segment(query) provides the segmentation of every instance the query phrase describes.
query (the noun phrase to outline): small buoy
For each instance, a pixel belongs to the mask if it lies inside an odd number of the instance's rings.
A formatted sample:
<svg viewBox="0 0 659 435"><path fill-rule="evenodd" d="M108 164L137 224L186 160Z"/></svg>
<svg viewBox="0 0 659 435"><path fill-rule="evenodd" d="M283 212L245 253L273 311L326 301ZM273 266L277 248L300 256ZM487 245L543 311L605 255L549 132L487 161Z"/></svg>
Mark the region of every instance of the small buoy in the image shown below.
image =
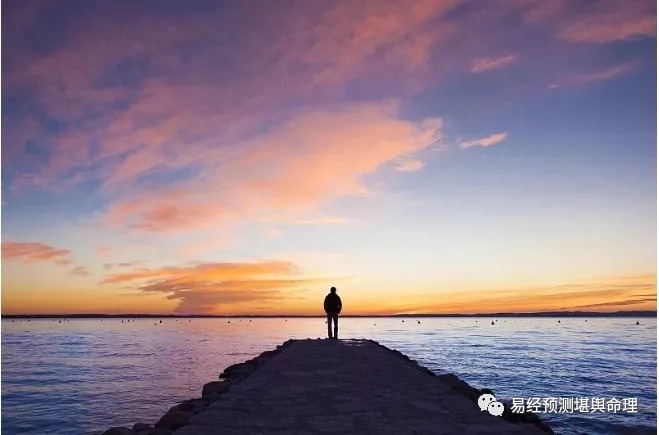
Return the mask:
<svg viewBox="0 0 659 435"><path fill-rule="evenodd" d="M253 320L248 321L251 323L252 321Z"/></svg>
<svg viewBox="0 0 659 435"><path fill-rule="evenodd" d="M288 320L289 319L284 320L287 322Z"/></svg>
<svg viewBox="0 0 659 435"><path fill-rule="evenodd" d="M61 323L61 320L59 320L58 323Z"/></svg>
<svg viewBox="0 0 659 435"><path fill-rule="evenodd" d="M491 325L495 325L495 322L493 321L492 320Z"/></svg>
<svg viewBox="0 0 659 435"><path fill-rule="evenodd" d="M376 326L375 322L374 325L375 326Z"/></svg>
<svg viewBox="0 0 659 435"><path fill-rule="evenodd" d="M124 320L121 320L121 323L124 323Z"/></svg>
<svg viewBox="0 0 659 435"><path fill-rule="evenodd" d="M191 322L191 320L188 321Z"/></svg>
<svg viewBox="0 0 659 435"><path fill-rule="evenodd" d="M227 323L232 323L229 321L227 321Z"/></svg>
<svg viewBox="0 0 659 435"><path fill-rule="evenodd" d="M558 319L558 323L561 323L560 319L559 321Z"/></svg>
<svg viewBox="0 0 659 435"><path fill-rule="evenodd" d="M162 320L160 320L159 323L162 323Z"/></svg>
<svg viewBox="0 0 659 435"><path fill-rule="evenodd" d="M478 320L476 320L476 323L478 323Z"/></svg>
<svg viewBox="0 0 659 435"><path fill-rule="evenodd" d="M637 320L636 325L640 325L640 322L638 321Z"/></svg>
<svg viewBox="0 0 659 435"><path fill-rule="evenodd" d="M404 323L404 320L401 321Z"/></svg>
<svg viewBox="0 0 659 435"><path fill-rule="evenodd" d="M587 320L586 318L585 322L589 321Z"/></svg>
<svg viewBox="0 0 659 435"><path fill-rule="evenodd" d="M417 323L420 324L420 322L421 321L417 320Z"/></svg>

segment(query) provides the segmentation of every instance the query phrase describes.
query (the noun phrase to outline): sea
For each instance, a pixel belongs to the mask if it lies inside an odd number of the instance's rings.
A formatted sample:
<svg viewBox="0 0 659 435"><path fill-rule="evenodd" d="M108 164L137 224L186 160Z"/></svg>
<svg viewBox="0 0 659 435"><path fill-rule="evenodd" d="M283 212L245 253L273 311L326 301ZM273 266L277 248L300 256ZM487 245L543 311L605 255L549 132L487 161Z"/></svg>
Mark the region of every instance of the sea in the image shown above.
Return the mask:
<svg viewBox="0 0 659 435"><path fill-rule="evenodd" d="M136 422L153 423L178 402L200 396L203 384L217 379L224 368L272 349L288 339L321 338L326 336L325 318L195 318L129 319L106 318L98 319L3 319L1 334L1 428L3 434L95 434L113 426L131 426ZM453 373L475 387L492 389L498 400L546 404L537 408L539 417L560 434L657 433L657 318L582 318L467 317L439 318L340 318L340 338L367 338L401 351L438 374ZM572 412L551 405L570 398L591 405Z"/></svg>

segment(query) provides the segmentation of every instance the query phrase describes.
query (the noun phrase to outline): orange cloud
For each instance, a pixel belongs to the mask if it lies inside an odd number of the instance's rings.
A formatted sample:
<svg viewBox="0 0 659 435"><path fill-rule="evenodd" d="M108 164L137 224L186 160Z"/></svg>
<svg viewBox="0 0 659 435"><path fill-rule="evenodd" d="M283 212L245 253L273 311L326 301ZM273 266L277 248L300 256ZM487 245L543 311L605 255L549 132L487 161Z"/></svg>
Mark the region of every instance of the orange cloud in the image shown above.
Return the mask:
<svg viewBox="0 0 659 435"><path fill-rule="evenodd" d="M479 58L472 60L469 71L472 73L480 73L492 70L504 68L516 63L519 57L515 54L509 54L503 56L494 58L486 57Z"/></svg>
<svg viewBox="0 0 659 435"><path fill-rule="evenodd" d="M305 213L324 201L348 195L365 195L371 193L361 180L364 175L372 173L385 164L428 147L441 137L441 119L430 119L420 122L403 121L396 118L397 106L393 103L348 105L293 114L287 121L264 135L236 145L228 156L209 157L211 165L196 177L168 188L148 190L134 197L114 203L107 212L106 220L115 225L127 225L147 232L162 232L231 224L233 222L259 218L264 215Z"/></svg>
<svg viewBox="0 0 659 435"><path fill-rule="evenodd" d="M155 269L142 268L127 272L117 273L109 275L101 282L105 284L130 282L136 280L157 279L165 277L185 277L192 276L197 280L205 281L212 280L238 280L247 277L287 274L295 272L295 265L289 262L277 261L266 261L268 262L248 263L205 263L188 267L166 267Z"/></svg>
<svg viewBox="0 0 659 435"><path fill-rule="evenodd" d="M508 133L504 133L494 134L483 138L472 140L466 141L462 141L458 144L461 149L466 149L475 146L488 147L501 142L507 139Z"/></svg>
<svg viewBox="0 0 659 435"><path fill-rule="evenodd" d="M71 263L70 257L71 251L67 249L59 249L46 244L35 242L2 242L2 252L3 260L14 261L18 261L26 263L43 262L52 262L59 265L67 265Z"/></svg>
<svg viewBox="0 0 659 435"><path fill-rule="evenodd" d="M408 305L407 310L418 312L453 313L487 313L510 312L561 311L581 310L586 311L647 310L656 310L657 295L656 290L656 275L625 277L535 288L489 291L466 291L442 296L442 304L425 304L421 302L413 307Z"/></svg>
<svg viewBox="0 0 659 435"><path fill-rule="evenodd" d="M129 272L109 275L103 282L107 284L116 283L135 284L135 289L147 293L159 293L166 294L167 299L178 301L178 305L175 311L185 313L212 313L221 307L225 309L236 304L273 303L278 300L290 298L295 293L304 290L304 286L316 282L312 280L288 278L297 271L293 263L278 261L263 261L251 263L206 263L185 267L165 267L157 269L140 269Z"/></svg>

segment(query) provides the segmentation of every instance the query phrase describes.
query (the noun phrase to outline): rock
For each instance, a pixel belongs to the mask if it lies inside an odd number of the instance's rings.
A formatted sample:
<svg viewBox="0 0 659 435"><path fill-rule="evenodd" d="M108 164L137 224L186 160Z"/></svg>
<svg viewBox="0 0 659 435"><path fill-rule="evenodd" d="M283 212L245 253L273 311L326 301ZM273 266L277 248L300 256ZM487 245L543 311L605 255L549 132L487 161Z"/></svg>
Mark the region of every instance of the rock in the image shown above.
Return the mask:
<svg viewBox="0 0 659 435"><path fill-rule="evenodd" d="M460 379L456 376L452 374L445 374L436 376L439 378L453 390L457 393L466 397L471 400L476 401L478 400L478 398L482 393L478 390L472 387L468 384Z"/></svg>
<svg viewBox="0 0 659 435"><path fill-rule="evenodd" d="M101 435L134 435L135 433L130 429L126 427L113 427L103 432L103 434Z"/></svg>
<svg viewBox="0 0 659 435"><path fill-rule="evenodd" d="M224 381L211 381L213 382L206 383L203 387L202 396L206 396L212 393L221 393L227 390L230 386L230 382Z"/></svg>
<svg viewBox="0 0 659 435"><path fill-rule="evenodd" d="M235 364L226 368L219 377L224 379L225 378L242 378L246 376L250 373L256 368L256 364L250 362L241 363Z"/></svg>
<svg viewBox="0 0 659 435"><path fill-rule="evenodd" d="M194 405L189 401L185 401L174 407L178 410L185 411L191 411L194 409Z"/></svg>
<svg viewBox="0 0 659 435"><path fill-rule="evenodd" d="M162 428L152 428L144 430L139 432L139 435L169 435L173 432L172 431L166 428L160 427Z"/></svg>
<svg viewBox="0 0 659 435"><path fill-rule="evenodd" d="M208 404L209 403L215 402L217 400L221 397L221 393L217 392L214 392L203 396L202 399L202 400Z"/></svg>
<svg viewBox="0 0 659 435"><path fill-rule="evenodd" d="M132 428L132 430L136 432L140 432L145 430L152 429L152 427L150 424L142 423L135 423Z"/></svg>
<svg viewBox="0 0 659 435"><path fill-rule="evenodd" d="M269 358L275 354L277 352L273 351L264 351L256 358L258 359L262 359Z"/></svg>
<svg viewBox="0 0 659 435"><path fill-rule="evenodd" d="M182 426L185 425L190 418L196 414L189 411L183 411L174 409L170 409L161 419L156 422L155 427L158 428L165 427L163 428L177 429Z"/></svg>
<svg viewBox="0 0 659 435"><path fill-rule="evenodd" d="M196 414L198 413L207 407L208 403L207 401L200 399L193 399L182 402L174 407L173 410L190 411Z"/></svg>
<svg viewBox="0 0 659 435"><path fill-rule="evenodd" d="M541 420L538 415L531 412L518 413L514 413L511 411L512 407L512 403L509 401L503 401L504 405L504 413L501 415L504 419L512 423L523 425L523 424L527 424L532 425L540 429L545 432L552 434L554 433L550 427L543 422Z"/></svg>

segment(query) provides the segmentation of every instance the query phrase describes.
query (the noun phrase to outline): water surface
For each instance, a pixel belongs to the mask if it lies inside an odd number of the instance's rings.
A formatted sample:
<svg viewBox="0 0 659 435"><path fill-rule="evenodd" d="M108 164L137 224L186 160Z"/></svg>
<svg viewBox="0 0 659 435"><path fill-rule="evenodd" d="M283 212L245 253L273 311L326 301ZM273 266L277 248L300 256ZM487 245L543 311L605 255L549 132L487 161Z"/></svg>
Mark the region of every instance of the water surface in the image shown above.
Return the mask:
<svg viewBox="0 0 659 435"><path fill-rule="evenodd" d="M132 321L117 319L82 319L58 322L51 319L13 321L5 318L2 323L2 433L51 434L91 433L119 425L131 426L138 421L153 423L176 402L199 396L204 383L214 380L226 366L248 359L274 347L289 338L323 337L326 330L323 319L173 319L139 319ZM379 318L352 318L340 320L340 337L345 338L371 338L389 347L398 349L437 373L452 372L476 387L493 389L498 398L527 397L595 397L638 398L639 413L540 414L558 434L639 432L656 433L656 318L643 318L638 326L635 318L564 318L559 324L556 318L423 318L419 319Z"/></svg>

